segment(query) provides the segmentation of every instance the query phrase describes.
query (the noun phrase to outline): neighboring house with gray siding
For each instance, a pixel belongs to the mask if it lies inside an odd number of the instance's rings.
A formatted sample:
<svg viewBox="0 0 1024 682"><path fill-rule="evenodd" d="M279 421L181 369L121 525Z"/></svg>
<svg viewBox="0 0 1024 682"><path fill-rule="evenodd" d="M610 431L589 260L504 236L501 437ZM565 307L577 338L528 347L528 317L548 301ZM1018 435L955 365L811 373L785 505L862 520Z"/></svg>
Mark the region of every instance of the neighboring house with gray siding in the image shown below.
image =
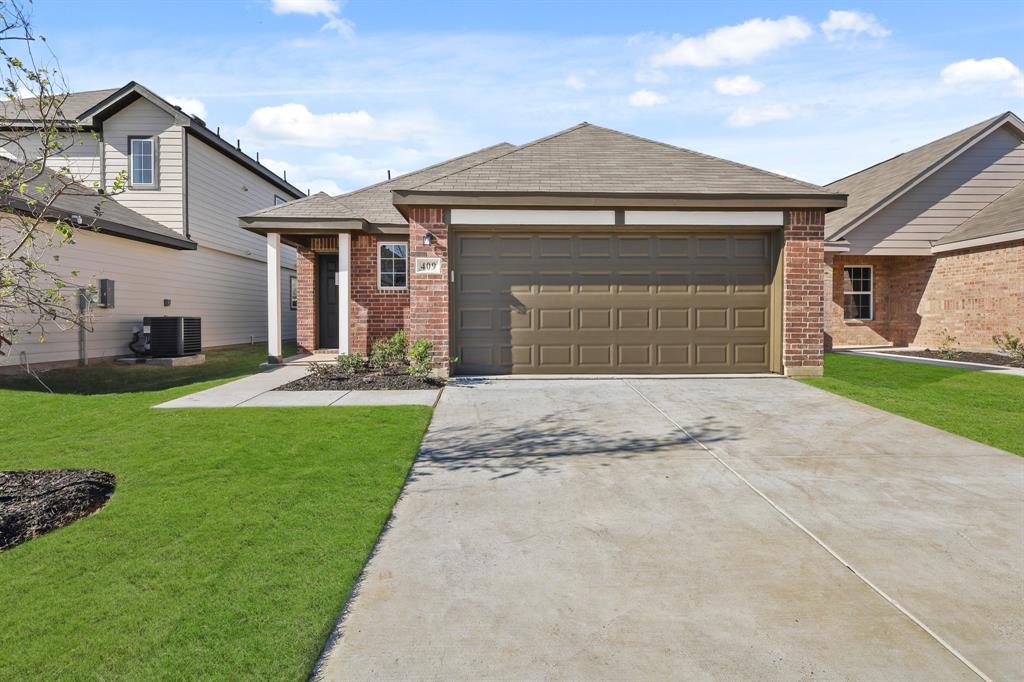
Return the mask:
<svg viewBox="0 0 1024 682"><path fill-rule="evenodd" d="M848 194L848 206L826 215L826 343L835 346L905 345L936 348L948 333L965 349L992 350L992 336L1008 331L1024 336L1024 124L1013 112L1007 112L831 183L826 189Z"/></svg>
<svg viewBox="0 0 1024 682"><path fill-rule="evenodd" d="M77 229L74 244L60 250L62 268L81 272L75 283L94 284L101 278L115 280L115 307L94 309L84 351L89 359L127 354L133 329L140 326L144 316L177 315L202 317L204 348L267 341L266 240L238 228L236 216L304 196L302 192L211 131L200 118L189 115L134 81L121 88L70 94L62 107L64 116L82 125L69 151L49 165L67 166L78 185L56 208L68 215L77 213L88 219L103 190L110 192L120 172L127 175L128 187L102 204L98 230ZM30 363L58 363L78 360L81 352L77 332L50 329L43 344L36 338L21 338L9 354L0 357L0 366L20 364L22 351ZM285 338L295 338L294 284L295 251L286 247L280 255L282 333ZM7 156L33 155L40 145L27 132L19 149L2 149ZM13 120L12 127L28 123Z"/></svg>

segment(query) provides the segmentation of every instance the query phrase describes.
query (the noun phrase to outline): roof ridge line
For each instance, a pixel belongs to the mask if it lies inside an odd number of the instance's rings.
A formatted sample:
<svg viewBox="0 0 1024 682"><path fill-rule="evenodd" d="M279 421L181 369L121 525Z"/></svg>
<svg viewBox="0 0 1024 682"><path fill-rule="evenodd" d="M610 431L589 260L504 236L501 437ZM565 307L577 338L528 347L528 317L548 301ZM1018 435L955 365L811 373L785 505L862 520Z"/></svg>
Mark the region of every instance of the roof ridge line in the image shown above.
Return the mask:
<svg viewBox="0 0 1024 682"><path fill-rule="evenodd" d="M414 190L423 185L432 183L490 162L504 157L518 151L549 140L587 126L596 127L600 127L586 121L580 123L565 129L517 146L505 153L452 172L408 189Z"/></svg>
<svg viewBox="0 0 1024 682"><path fill-rule="evenodd" d="M623 135L631 138L661 146L677 151L683 151L703 158L726 163L738 167L754 171L807 186L814 189L821 190L825 187L813 183L777 173L731 160L700 152L692 149L645 137L631 133L609 128L595 124L589 124L596 128Z"/></svg>
<svg viewBox="0 0 1024 682"><path fill-rule="evenodd" d="M343 197L352 195L384 185L415 174L427 171L494 148L504 145L511 145L512 143L504 142L500 142L442 161L440 161L425 167L399 175L393 178L385 180L348 192L332 196L336 199ZM512 145L514 150L516 146Z"/></svg>

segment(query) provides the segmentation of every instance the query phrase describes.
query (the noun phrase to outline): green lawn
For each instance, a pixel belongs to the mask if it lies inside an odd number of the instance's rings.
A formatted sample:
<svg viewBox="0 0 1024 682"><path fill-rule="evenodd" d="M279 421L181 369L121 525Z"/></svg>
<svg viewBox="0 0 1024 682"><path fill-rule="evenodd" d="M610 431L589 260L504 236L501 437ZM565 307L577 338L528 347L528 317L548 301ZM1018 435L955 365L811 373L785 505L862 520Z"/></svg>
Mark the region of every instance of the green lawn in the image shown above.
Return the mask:
<svg viewBox="0 0 1024 682"><path fill-rule="evenodd" d="M824 377L803 379L806 383L855 400L901 415L974 440L1024 456L1024 378L937 366L836 354L826 354Z"/></svg>
<svg viewBox="0 0 1024 682"><path fill-rule="evenodd" d="M32 379L0 377L0 469L87 467L115 472L118 486L110 502L99 513L0 554L0 679L305 679L396 499L431 414L427 407L151 410L149 406L252 371L264 356L261 348L212 352L206 365L194 368L109 367L49 372L42 376L59 393L47 394Z"/></svg>

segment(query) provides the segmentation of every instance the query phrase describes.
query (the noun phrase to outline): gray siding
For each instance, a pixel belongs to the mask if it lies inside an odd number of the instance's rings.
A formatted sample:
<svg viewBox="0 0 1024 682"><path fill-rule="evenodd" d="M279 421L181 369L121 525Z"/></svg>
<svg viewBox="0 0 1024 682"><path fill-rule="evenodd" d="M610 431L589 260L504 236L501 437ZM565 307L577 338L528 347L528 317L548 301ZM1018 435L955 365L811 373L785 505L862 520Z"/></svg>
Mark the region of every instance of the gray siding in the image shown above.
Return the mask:
<svg viewBox="0 0 1024 682"><path fill-rule="evenodd" d="M89 187L100 181L99 139L89 132L81 132L62 136L61 145L67 150L49 159L47 166L55 171L67 167L73 179ZM22 159L26 156L35 159L41 158L42 145L38 133L28 132L16 142L3 146L3 154Z"/></svg>
<svg viewBox="0 0 1024 682"><path fill-rule="evenodd" d="M128 138L138 136L155 136L157 140L158 172L158 189L129 189L115 198L118 202L180 233L184 232L182 208L183 175L182 144L182 128L174 123L170 115L144 99L139 99L103 122L103 136L105 155L106 188L112 187L118 173L128 171Z"/></svg>
<svg viewBox="0 0 1024 682"><path fill-rule="evenodd" d="M267 338L266 289L266 265L255 260L201 247L196 251L176 251L84 230L76 234L76 244L60 249L61 264L67 271L79 270L80 276L68 278L80 284L95 283L98 278L113 278L116 284L114 309L96 309L93 316L93 331L87 335L87 347L90 358L127 354L133 328L139 326L144 316L181 315L203 317L203 345L209 347L255 342L264 344ZM11 353L0 357L0 365L18 364L20 351L25 351L30 362L75 361L78 357L77 331L50 329L43 344L38 343L38 335L20 339ZM281 277L283 338L295 339L295 312L290 309L288 297L289 277L295 270L282 268ZM164 308L163 299L171 299L172 305Z"/></svg>
<svg viewBox="0 0 1024 682"><path fill-rule="evenodd" d="M266 238L244 230L238 224L239 216L261 209L273 206L275 194L287 200L292 198L251 171L241 166L200 140L188 135L188 217L190 237L202 245L237 255L262 261L266 260ZM285 246L282 250L282 266L295 268L295 250Z"/></svg>
<svg viewBox="0 0 1024 682"><path fill-rule="evenodd" d="M866 222L847 236L851 244L850 254L887 255L931 255L930 244L953 230L1024 180L1024 140L1006 126L992 133Z"/></svg>

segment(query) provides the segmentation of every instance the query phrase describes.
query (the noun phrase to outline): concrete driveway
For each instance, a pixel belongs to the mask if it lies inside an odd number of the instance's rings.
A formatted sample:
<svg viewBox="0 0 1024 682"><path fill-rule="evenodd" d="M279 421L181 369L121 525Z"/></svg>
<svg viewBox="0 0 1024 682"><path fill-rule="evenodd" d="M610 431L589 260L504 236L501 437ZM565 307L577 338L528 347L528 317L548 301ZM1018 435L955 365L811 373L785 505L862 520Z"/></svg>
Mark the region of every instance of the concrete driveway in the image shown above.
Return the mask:
<svg viewBox="0 0 1024 682"><path fill-rule="evenodd" d="M826 679L891 680L1024 679L1024 459L785 379L683 379L679 380L570 380L473 382L446 388L411 478L346 614L316 673L324 679Z"/></svg>

